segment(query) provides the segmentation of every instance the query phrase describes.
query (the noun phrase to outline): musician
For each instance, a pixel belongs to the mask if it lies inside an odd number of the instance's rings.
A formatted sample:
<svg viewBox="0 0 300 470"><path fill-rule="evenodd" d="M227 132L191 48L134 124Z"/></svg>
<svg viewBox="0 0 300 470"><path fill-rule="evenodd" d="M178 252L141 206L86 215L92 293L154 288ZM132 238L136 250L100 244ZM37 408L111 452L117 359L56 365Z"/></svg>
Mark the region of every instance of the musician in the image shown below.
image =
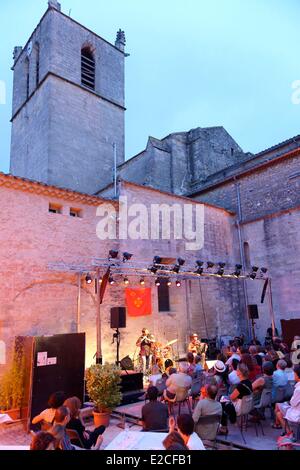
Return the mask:
<svg viewBox="0 0 300 470"><path fill-rule="evenodd" d="M140 347L140 353L139 353L142 359L143 363L143 370L145 374L148 369L152 361L153 345L155 341L154 336L150 333L148 329L144 328L143 327L141 336L137 339L136 346Z"/></svg>
<svg viewBox="0 0 300 470"><path fill-rule="evenodd" d="M197 334L193 334L190 338L191 340L188 347L188 352L192 352L195 356L198 355L201 357L201 365L204 369L205 368L206 358L206 354L208 347L208 345L204 342L199 341L198 336Z"/></svg>

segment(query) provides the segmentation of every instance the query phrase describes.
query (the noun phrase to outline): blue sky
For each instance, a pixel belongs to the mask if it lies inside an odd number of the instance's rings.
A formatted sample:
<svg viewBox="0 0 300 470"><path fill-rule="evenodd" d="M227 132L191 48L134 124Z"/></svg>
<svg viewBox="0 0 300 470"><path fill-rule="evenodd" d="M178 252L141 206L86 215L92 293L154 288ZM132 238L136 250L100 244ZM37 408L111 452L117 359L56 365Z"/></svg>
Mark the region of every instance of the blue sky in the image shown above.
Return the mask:
<svg viewBox="0 0 300 470"><path fill-rule="evenodd" d="M197 127L223 125L245 151L257 152L300 133L300 106L292 103L292 83L300 78L300 0L109 0L61 0L63 11L71 16L109 41L114 42L117 29L125 29L127 40L127 50L131 55L126 61L126 152L127 158L136 154L145 147L149 135L161 138L172 132L188 130ZM0 32L0 80L6 84L7 95L6 104L0 104L0 171L9 171L10 128L12 79L12 52L15 45L24 45L47 7L47 0L1 0Z"/></svg>

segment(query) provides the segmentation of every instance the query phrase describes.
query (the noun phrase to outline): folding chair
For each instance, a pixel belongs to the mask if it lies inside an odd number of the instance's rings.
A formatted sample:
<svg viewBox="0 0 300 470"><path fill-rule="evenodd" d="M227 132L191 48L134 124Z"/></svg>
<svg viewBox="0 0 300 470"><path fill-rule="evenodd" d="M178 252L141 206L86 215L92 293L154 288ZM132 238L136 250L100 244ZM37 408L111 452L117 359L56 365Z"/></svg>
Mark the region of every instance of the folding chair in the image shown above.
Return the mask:
<svg viewBox="0 0 300 470"><path fill-rule="evenodd" d="M247 429L248 423L248 417L250 412L253 408L253 395L251 394L252 395L244 396L241 400L241 407L237 417L240 421L240 425L239 425L241 433L242 438L245 444L246 444L246 439L245 441L244 433Z"/></svg>
<svg viewBox="0 0 300 470"><path fill-rule="evenodd" d="M262 392L259 404L253 407L257 410L261 410L264 412L266 408L270 408L271 418L272 416L272 391L270 390L263 389ZM264 433L263 426L261 420L257 421L259 422L254 422L255 426L256 436L258 436L257 426L258 424L261 426L262 434L264 437Z"/></svg>
<svg viewBox="0 0 300 470"><path fill-rule="evenodd" d="M77 431L72 429L67 429L66 427L66 433L68 436L71 442L71 443L84 449L85 448L83 443Z"/></svg>
<svg viewBox="0 0 300 470"><path fill-rule="evenodd" d="M208 444L213 443L213 446L216 451L217 447L217 435L220 424L221 419L221 415L208 415L206 416L200 416L198 421L195 425L195 431L202 440L204 442L206 441ZM201 432L201 425L205 425L206 424L210 424L215 425L213 430L212 428L212 435L209 435L209 437L205 437Z"/></svg>

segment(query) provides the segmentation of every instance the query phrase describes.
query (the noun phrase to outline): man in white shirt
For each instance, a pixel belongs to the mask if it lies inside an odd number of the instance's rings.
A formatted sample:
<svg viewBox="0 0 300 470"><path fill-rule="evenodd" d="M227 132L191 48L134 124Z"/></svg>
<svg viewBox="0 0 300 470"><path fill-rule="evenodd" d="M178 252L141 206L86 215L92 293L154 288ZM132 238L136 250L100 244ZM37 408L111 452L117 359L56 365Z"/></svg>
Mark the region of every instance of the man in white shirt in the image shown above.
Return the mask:
<svg viewBox="0 0 300 470"><path fill-rule="evenodd" d="M189 365L185 362L181 362L179 365L179 372L175 374L173 374L167 379L166 384L167 388L166 393L166 398L172 399L175 398L176 394L178 390L187 389L187 390L191 387L192 381L192 379L187 373Z"/></svg>
<svg viewBox="0 0 300 470"><path fill-rule="evenodd" d="M187 414L183 414L178 416L177 421L177 427L178 432L184 441L185 445L191 450L206 450L201 439L194 431L194 421L191 415ZM175 429L175 420L172 416L169 421L169 433L173 432Z"/></svg>

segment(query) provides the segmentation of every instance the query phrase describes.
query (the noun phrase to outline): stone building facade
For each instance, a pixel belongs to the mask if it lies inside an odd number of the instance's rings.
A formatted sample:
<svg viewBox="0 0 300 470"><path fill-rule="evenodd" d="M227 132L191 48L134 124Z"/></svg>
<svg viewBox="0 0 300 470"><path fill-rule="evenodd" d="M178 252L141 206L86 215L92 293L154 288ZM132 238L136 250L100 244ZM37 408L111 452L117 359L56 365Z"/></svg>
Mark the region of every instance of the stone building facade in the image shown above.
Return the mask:
<svg viewBox="0 0 300 470"><path fill-rule="evenodd" d="M111 248L133 253L133 260L148 266L156 255L173 258L183 257L192 271L196 269L196 260L226 262L226 272L232 273L237 263L243 265L243 273L251 272L252 266L267 267L272 282L264 303L260 303L263 284L260 279L254 281L212 276L188 277L178 289L174 284L169 288L170 306L169 311L158 311L158 290L152 277L147 277L147 286L151 287L152 316L127 319L127 328L122 331L121 356L136 357L135 341L142 327L147 326L161 343L176 339L175 353L179 356L185 353L189 335L196 330L203 338L230 337L243 333L250 338L252 333L247 311L248 304L258 304L260 317L255 326L256 336L263 341L266 329L272 323L270 313L274 311L276 326L280 329L280 318L300 318L299 230L299 166L300 138L296 137L256 155L244 152L223 127L203 128L172 134L161 140L150 137L146 149L128 161L124 162L124 85L125 35L120 30L114 46L64 14L57 0L50 0L48 9L24 48L16 47L14 55L14 84L10 175L0 174L0 189L2 209L0 256L3 281L0 286L0 339L8 349L15 335L37 335L85 331L87 339L86 364L92 363L97 349L96 338L97 301L94 284L85 283L86 272L94 270L94 259L106 259ZM204 216L204 245L194 251L186 250L185 242L174 237L155 239L101 239L97 237L98 207L109 204L108 216L118 221L120 212L119 197L126 197L129 204L142 204L149 212L153 204L202 206ZM117 284L108 286L101 310L101 342L104 360L114 361L115 355L110 324L110 307L125 305L123 278L119 276ZM138 276L131 276L131 286L138 286ZM78 295L80 291L80 308L78 312Z"/></svg>

